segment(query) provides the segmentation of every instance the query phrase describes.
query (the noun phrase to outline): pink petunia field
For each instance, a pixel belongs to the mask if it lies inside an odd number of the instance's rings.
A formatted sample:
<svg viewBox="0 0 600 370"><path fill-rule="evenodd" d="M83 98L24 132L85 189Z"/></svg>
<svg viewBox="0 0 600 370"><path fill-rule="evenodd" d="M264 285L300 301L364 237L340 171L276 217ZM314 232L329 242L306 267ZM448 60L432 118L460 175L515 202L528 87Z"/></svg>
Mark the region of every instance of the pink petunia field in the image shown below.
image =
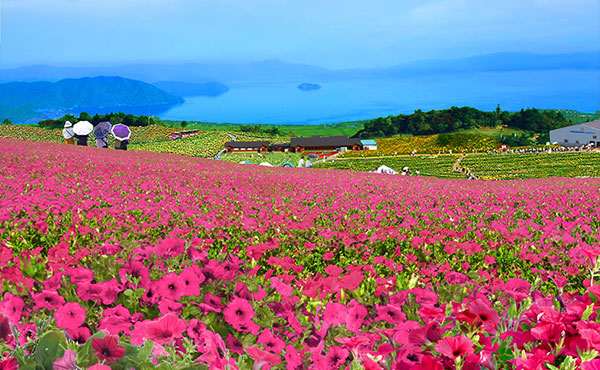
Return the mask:
<svg viewBox="0 0 600 370"><path fill-rule="evenodd" d="M477 182L310 169L270 168L147 152L129 152L0 139L0 269L3 293L0 305L0 369L251 369L255 370L408 369L600 369L600 179L549 179Z"/></svg>

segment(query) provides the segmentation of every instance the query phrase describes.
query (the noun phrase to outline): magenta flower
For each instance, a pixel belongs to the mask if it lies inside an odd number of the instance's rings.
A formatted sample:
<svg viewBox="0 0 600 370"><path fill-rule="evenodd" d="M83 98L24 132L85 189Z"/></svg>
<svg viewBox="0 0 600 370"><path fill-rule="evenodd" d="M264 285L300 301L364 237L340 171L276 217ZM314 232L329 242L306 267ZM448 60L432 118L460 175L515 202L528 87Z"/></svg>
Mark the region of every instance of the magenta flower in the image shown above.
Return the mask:
<svg viewBox="0 0 600 370"><path fill-rule="evenodd" d="M237 330L245 332L258 332L258 327L255 323L251 322L255 315L252 305L245 299L234 297L232 301L227 305L223 312L226 322L228 323Z"/></svg>
<svg viewBox="0 0 600 370"><path fill-rule="evenodd" d="M180 299L184 293L185 287L184 283L177 274L173 273L164 276L159 280L158 287L158 294L163 297L168 298L175 301Z"/></svg>
<svg viewBox="0 0 600 370"><path fill-rule="evenodd" d="M84 308L79 305L81 304L74 302L70 302L59 308L57 310L54 314L54 318L56 319L56 324L59 328L68 329L75 329L79 327L84 321L86 317L86 313Z"/></svg>
<svg viewBox="0 0 600 370"><path fill-rule="evenodd" d="M35 304L33 308L35 310L43 308L50 310L54 310L61 306L65 304L65 299L57 293L52 291L43 291L40 293L35 293L32 295Z"/></svg>
<svg viewBox="0 0 600 370"><path fill-rule="evenodd" d="M258 337L256 344L262 344L265 350L275 353L280 353L285 347L285 342L271 332L270 330L264 329Z"/></svg>

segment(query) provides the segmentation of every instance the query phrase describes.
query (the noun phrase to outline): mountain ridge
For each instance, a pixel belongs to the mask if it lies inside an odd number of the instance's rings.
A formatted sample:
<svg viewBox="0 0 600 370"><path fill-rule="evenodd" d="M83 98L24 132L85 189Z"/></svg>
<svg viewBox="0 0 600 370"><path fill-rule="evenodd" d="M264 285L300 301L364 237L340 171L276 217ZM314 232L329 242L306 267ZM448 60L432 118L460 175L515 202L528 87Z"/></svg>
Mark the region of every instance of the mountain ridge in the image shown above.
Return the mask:
<svg viewBox="0 0 600 370"><path fill-rule="evenodd" d="M332 69L305 64L289 63L276 59L247 63L195 63L161 64L154 63L142 64L130 64L107 67L57 67L42 65L29 66L0 70L0 81L34 81L89 77L93 75L114 75L151 83L158 81L170 81L190 83L199 83L216 82L230 86L237 84L273 82L300 82L309 80L324 81L333 79L380 78L400 77L406 75L475 72L564 69L600 69L600 50L558 54L544 54L525 52L504 52L485 54L453 59L432 59L408 62L380 68L366 68Z"/></svg>

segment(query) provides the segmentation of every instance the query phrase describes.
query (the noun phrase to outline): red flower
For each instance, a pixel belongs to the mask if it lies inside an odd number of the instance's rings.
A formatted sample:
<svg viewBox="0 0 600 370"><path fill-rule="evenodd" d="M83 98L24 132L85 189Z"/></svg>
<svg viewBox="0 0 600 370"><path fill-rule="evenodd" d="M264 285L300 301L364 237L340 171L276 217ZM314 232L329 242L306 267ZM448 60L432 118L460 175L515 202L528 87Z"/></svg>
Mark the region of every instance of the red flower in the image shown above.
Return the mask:
<svg viewBox="0 0 600 370"><path fill-rule="evenodd" d="M467 354L474 353L473 343L464 335L461 335L456 337L446 337L440 340L434 347L436 351L452 359L460 357Z"/></svg>
<svg viewBox="0 0 600 370"><path fill-rule="evenodd" d="M112 362L116 362L125 355L125 348L118 344L119 339L118 336L108 335L108 334L103 338L97 338L99 337L92 338L91 345L93 349L94 353L100 361Z"/></svg>
<svg viewBox="0 0 600 370"><path fill-rule="evenodd" d="M535 327L530 330L533 337L538 340L545 341L555 342L559 342L562 336L565 329L564 325L561 323L541 323Z"/></svg>

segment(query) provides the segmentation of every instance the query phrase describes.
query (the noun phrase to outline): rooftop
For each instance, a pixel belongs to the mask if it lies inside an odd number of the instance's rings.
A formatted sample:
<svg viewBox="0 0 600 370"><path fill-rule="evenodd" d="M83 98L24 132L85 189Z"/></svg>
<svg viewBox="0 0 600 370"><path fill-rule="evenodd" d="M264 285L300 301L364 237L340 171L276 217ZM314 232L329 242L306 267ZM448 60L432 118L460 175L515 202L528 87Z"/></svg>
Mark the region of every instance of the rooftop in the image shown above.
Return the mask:
<svg viewBox="0 0 600 370"><path fill-rule="evenodd" d="M267 141L229 141L231 142L226 142L225 145L227 147L237 148L244 147L252 147L269 146L269 142Z"/></svg>

